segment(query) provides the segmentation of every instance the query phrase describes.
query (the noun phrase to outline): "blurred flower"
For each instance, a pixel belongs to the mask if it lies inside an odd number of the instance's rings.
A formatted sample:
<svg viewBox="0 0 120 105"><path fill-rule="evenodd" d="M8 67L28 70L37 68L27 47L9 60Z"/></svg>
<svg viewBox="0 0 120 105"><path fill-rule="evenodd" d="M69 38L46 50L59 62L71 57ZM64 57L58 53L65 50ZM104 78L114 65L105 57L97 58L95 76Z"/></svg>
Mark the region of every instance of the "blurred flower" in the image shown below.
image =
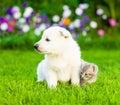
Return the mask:
<svg viewBox="0 0 120 105"><path fill-rule="evenodd" d="M85 3L81 4L78 6L82 9L86 9L89 8L89 4Z"/></svg>
<svg viewBox="0 0 120 105"><path fill-rule="evenodd" d="M17 22L13 19L9 21L9 26L15 27L16 23Z"/></svg>
<svg viewBox="0 0 120 105"><path fill-rule="evenodd" d="M85 36L87 35L87 32L86 31L82 31L82 35Z"/></svg>
<svg viewBox="0 0 120 105"><path fill-rule="evenodd" d="M24 2L22 5L23 8L26 8L28 4L26 3L28 2Z"/></svg>
<svg viewBox="0 0 120 105"><path fill-rule="evenodd" d="M40 23L41 21L41 19L39 15L36 19L36 23Z"/></svg>
<svg viewBox="0 0 120 105"><path fill-rule="evenodd" d="M81 16L83 13L83 9L79 8L78 7L75 11L75 13L79 16Z"/></svg>
<svg viewBox="0 0 120 105"><path fill-rule="evenodd" d="M84 26L84 21L82 19L80 22L80 28L83 28Z"/></svg>
<svg viewBox="0 0 120 105"><path fill-rule="evenodd" d="M27 7L24 12L23 15L25 17L30 17L33 11L33 8L31 7Z"/></svg>
<svg viewBox="0 0 120 105"><path fill-rule="evenodd" d="M105 15L102 15L102 19L105 20L107 19L107 15L103 14Z"/></svg>
<svg viewBox="0 0 120 105"><path fill-rule="evenodd" d="M89 23L89 19L90 20L88 16L83 16L83 21L87 23L88 21Z"/></svg>
<svg viewBox="0 0 120 105"><path fill-rule="evenodd" d="M17 12L20 12L20 8L18 6L14 6L12 9L13 14Z"/></svg>
<svg viewBox="0 0 120 105"><path fill-rule="evenodd" d="M117 24L115 19L111 18L110 20L109 18L109 22L110 26L116 26L116 24Z"/></svg>
<svg viewBox="0 0 120 105"><path fill-rule="evenodd" d="M41 32L42 31L45 30L47 28L46 24L42 23L44 24L41 24L39 28Z"/></svg>
<svg viewBox="0 0 120 105"><path fill-rule="evenodd" d="M69 8L68 5L63 5L63 9L66 10L70 9Z"/></svg>
<svg viewBox="0 0 120 105"><path fill-rule="evenodd" d="M34 31L35 35L39 36L43 30L44 31L47 27L46 24L42 23L44 24L39 25L39 27L37 27Z"/></svg>
<svg viewBox="0 0 120 105"><path fill-rule="evenodd" d="M95 28L93 29L97 28L97 23L95 21L91 21L90 24L91 28Z"/></svg>
<svg viewBox="0 0 120 105"><path fill-rule="evenodd" d="M21 28L19 31L19 34L23 34L23 32Z"/></svg>
<svg viewBox="0 0 120 105"><path fill-rule="evenodd" d="M66 26L67 25L63 24L63 22L60 22L59 25L61 27L66 28Z"/></svg>
<svg viewBox="0 0 120 105"><path fill-rule="evenodd" d="M25 24L24 26L23 24L22 31L24 32L28 32L30 29L29 25Z"/></svg>
<svg viewBox="0 0 120 105"><path fill-rule="evenodd" d="M27 17L26 19L25 17L26 23L30 23L31 17Z"/></svg>
<svg viewBox="0 0 120 105"><path fill-rule="evenodd" d="M47 14L46 16L45 14L41 16L41 20L45 22L49 20L48 19Z"/></svg>
<svg viewBox="0 0 120 105"><path fill-rule="evenodd" d="M8 32L12 32L13 31L13 27L12 26L8 26Z"/></svg>
<svg viewBox="0 0 120 105"><path fill-rule="evenodd" d="M34 30L35 35L39 36L41 33L41 32L38 28Z"/></svg>
<svg viewBox="0 0 120 105"><path fill-rule="evenodd" d="M70 19L69 18L66 18L62 19L63 24L65 25L69 25L70 23Z"/></svg>
<svg viewBox="0 0 120 105"><path fill-rule="evenodd" d="M13 15L13 16L15 19L19 19L21 17L21 13L18 11L19 12L15 12Z"/></svg>
<svg viewBox="0 0 120 105"><path fill-rule="evenodd" d="M78 37L79 35L79 33L75 32L74 31L74 36L72 37Z"/></svg>
<svg viewBox="0 0 120 105"><path fill-rule="evenodd" d="M52 19L54 23L55 22L57 22L61 19L60 18L58 15L54 15Z"/></svg>
<svg viewBox="0 0 120 105"><path fill-rule="evenodd" d="M11 8L8 8L6 11L7 14L12 16L13 14L13 12Z"/></svg>
<svg viewBox="0 0 120 105"><path fill-rule="evenodd" d="M33 21L37 23L40 23L42 20L40 14L36 14L33 18Z"/></svg>
<svg viewBox="0 0 120 105"><path fill-rule="evenodd" d="M20 18L18 21L19 24L24 24L25 22L25 18Z"/></svg>
<svg viewBox="0 0 120 105"><path fill-rule="evenodd" d="M68 8L64 9L63 14L62 13L63 18L68 18L71 14L71 10L69 8L67 9Z"/></svg>
<svg viewBox="0 0 120 105"><path fill-rule="evenodd" d="M6 31L8 28L8 24L7 23L3 23L0 25L0 29L3 31Z"/></svg>
<svg viewBox="0 0 120 105"><path fill-rule="evenodd" d="M9 20L3 17L0 17L0 23L8 23L9 21Z"/></svg>
<svg viewBox="0 0 120 105"><path fill-rule="evenodd" d="M78 19L77 18L74 22L74 26L75 28L79 28L80 26L80 20Z"/></svg>
<svg viewBox="0 0 120 105"><path fill-rule="evenodd" d="M51 23L49 22L44 23L46 24L46 27L50 27L51 25Z"/></svg>
<svg viewBox="0 0 120 105"><path fill-rule="evenodd" d="M98 35L103 36L105 32L104 31L103 29L100 29L97 31Z"/></svg>
<svg viewBox="0 0 120 105"><path fill-rule="evenodd" d="M102 15L104 13L103 9L100 8L96 10L96 14L98 15Z"/></svg>
<svg viewBox="0 0 120 105"><path fill-rule="evenodd" d="M74 31L75 27L74 28L74 24L75 23L71 22L68 27L70 31Z"/></svg>
<svg viewBox="0 0 120 105"><path fill-rule="evenodd" d="M24 2L22 5L22 9L23 13L21 12L19 7L17 6L13 6L12 8L8 8L6 11L6 16L2 17L0 17L0 32L3 33L7 30L8 32L12 32L16 29L21 34L25 32L31 31L30 30L32 27L34 30L35 35L40 35L42 31L43 31L48 27L55 25L56 26L60 26L66 28L73 33L74 37L77 37L79 34L79 32L82 33L83 36L86 36L89 29L91 28L89 27L93 28L93 29L97 28L97 22L93 21L90 21L90 20L89 16L85 15L86 10L85 12L84 10L89 8L89 4L85 3L81 3L75 10L75 14L72 14L77 16L70 17L72 13L68 5L63 5L63 7L62 18L59 17L62 15L56 15L52 16L52 19L45 14L35 13L32 7L27 7L27 2ZM105 12L101 9L97 9L96 12L97 15L101 15L101 16L103 20L107 20L107 15L103 14ZM110 26L114 26L117 24L115 19L109 19L109 22ZM104 31L98 30L98 34L102 36ZM90 24L90 27L89 26L88 24Z"/></svg>

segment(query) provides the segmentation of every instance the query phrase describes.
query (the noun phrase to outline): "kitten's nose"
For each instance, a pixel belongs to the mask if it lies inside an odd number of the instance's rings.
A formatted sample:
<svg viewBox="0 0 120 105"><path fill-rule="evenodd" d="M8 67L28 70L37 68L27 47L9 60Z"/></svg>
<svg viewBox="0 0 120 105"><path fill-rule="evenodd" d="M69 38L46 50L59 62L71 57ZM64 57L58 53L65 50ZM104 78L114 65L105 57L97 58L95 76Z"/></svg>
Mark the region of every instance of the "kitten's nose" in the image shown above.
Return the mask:
<svg viewBox="0 0 120 105"><path fill-rule="evenodd" d="M37 44L35 44L34 47L36 49L38 49L39 45Z"/></svg>

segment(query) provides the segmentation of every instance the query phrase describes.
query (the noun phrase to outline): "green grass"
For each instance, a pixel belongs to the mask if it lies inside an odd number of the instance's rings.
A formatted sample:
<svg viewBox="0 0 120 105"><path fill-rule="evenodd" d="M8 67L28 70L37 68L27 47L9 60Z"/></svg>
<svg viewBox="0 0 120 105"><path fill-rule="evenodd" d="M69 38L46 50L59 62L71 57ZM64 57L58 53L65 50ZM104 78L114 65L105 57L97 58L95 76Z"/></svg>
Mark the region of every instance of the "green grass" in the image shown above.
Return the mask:
<svg viewBox="0 0 120 105"><path fill-rule="evenodd" d="M0 105L120 105L120 100L119 102L120 96L120 51L118 50L108 50L110 51L104 50L94 50L82 51L82 58L83 58L88 61L96 63L99 67L98 79L97 80L94 84L83 86L85 87L79 87L72 85L68 83L58 83L57 89L55 90L51 90L47 88L47 86L46 82L36 83L36 67L38 63L42 58L43 60L43 55L41 55L34 51L26 50L25 51L21 50L1 50L0 53Z"/></svg>

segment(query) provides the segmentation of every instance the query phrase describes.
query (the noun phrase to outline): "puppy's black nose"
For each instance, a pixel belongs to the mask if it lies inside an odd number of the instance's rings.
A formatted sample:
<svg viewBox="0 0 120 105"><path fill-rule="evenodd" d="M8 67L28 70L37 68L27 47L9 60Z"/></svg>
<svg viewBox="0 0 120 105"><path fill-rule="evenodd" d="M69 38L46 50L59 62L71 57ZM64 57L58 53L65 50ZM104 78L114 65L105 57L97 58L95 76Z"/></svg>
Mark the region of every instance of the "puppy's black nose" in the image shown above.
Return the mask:
<svg viewBox="0 0 120 105"><path fill-rule="evenodd" d="M37 44L35 44L34 47L36 49L40 46Z"/></svg>

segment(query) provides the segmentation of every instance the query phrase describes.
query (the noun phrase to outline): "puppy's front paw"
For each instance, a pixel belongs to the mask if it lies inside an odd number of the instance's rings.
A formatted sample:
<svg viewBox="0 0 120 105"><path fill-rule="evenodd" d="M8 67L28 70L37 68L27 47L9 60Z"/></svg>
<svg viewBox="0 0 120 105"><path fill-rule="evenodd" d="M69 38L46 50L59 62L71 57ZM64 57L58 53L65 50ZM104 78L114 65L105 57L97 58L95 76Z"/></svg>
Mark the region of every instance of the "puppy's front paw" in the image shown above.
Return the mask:
<svg viewBox="0 0 120 105"><path fill-rule="evenodd" d="M57 84L57 81L51 81L50 83L50 81L46 84L48 84L48 87L52 89L52 88L56 88Z"/></svg>

